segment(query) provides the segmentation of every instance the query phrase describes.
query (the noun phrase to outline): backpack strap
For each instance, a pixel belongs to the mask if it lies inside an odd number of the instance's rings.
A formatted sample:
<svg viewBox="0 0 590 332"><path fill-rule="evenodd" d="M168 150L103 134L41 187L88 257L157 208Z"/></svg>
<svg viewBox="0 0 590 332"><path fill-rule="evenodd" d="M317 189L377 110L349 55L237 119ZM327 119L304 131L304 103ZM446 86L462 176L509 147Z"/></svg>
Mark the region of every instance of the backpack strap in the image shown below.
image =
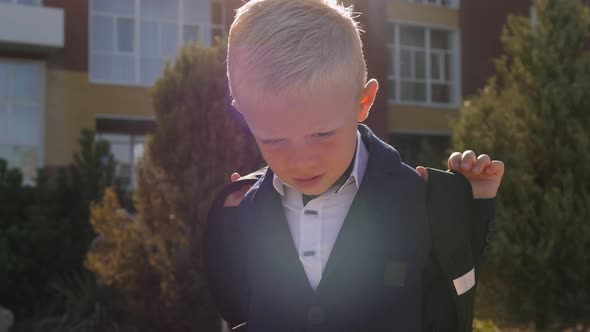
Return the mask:
<svg viewBox="0 0 590 332"><path fill-rule="evenodd" d="M238 217L238 207L232 207L224 208L224 200L231 194L239 190L244 186L255 184L264 173L265 169L261 169L223 186L218 192L209 210L203 244L203 255L204 273L211 298L217 310L228 323L233 331L246 332L248 328L244 322L246 313L242 301L247 295L246 285L243 273L244 258L239 224L237 223Z"/></svg>
<svg viewBox="0 0 590 332"><path fill-rule="evenodd" d="M223 186L223 187L220 191L216 196L217 200L221 201L221 207L223 207L223 202L227 196L239 190L244 186L247 185L251 186L255 184L264 174L267 168L268 167L263 168L258 170L247 175L241 177L237 180L233 182L227 184Z"/></svg>
<svg viewBox="0 0 590 332"><path fill-rule="evenodd" d="M475 298L475 285L476 281L475 260L473 256L471 228L470 224L473 218L472 191L470 183L462 174L449 172L428 168L429 179L427 205L431 231L433 257L440 270L436 273L440 278L442 277L450 290L446 296L451 296L455 308L457 323L456 331L472 331L472 327ZM441 299L435 298L427 300L435 304ZM436 296L445 297L440 292ZM437 322L433 322L433 326L437 326ZM436 310L436 304L432 309ZM442 280L438 280L439 285Z"/></svg>

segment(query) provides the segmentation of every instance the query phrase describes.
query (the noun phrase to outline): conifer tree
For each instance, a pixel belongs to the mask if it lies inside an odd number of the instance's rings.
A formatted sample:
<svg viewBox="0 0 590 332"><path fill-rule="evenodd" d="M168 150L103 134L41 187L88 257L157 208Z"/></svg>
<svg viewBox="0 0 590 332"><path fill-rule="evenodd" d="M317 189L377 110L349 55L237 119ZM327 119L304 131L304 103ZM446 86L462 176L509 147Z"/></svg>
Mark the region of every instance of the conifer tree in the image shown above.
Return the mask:
<svg viewBox="0 0 590 332"><path fill-rule="evenodd" d="M580 319L590 316L590 254L590 116L590 58L587 46L590 20L589 9L578 0L535 0L537 22L531 22L527 17L509 17L501 38L505 54L496 60L496 73L476 96L465 103L453 133L453 144L455 152L469 148L490 153L493 157L504 161L507 168L499 195L498 210L498 231L490 265L486 269L487 275L501 284L500 290L506 295L504 304L516 317L534 320L538 329L546 328L549 323Z"/></svg>
<svg viewBox="0 0 590 332"><path fill-rule="evenodd" d="M255 170L262 164L259 152L239 113L231 108L225 69L225 46L207 48L191 44L182 50L174 62L167 66L153 89L153 98L157 124L156 132L148 139L144 157L137 166L137 186L133 202L138 213L128 219L117 214L119 207L111 192L107 192L101 205L93 209L93 225L101 235L93 251L89 253L87 264L98 275L100 280L124 290L130 312L136 326L145 331L207 331L218 330L219 319L211 308L202 274L201 260L202 232L208 210L217 191L230 180L230 174L235 171L244 174ZM114 257L125 263L119 264L108 257Z"/></svg>

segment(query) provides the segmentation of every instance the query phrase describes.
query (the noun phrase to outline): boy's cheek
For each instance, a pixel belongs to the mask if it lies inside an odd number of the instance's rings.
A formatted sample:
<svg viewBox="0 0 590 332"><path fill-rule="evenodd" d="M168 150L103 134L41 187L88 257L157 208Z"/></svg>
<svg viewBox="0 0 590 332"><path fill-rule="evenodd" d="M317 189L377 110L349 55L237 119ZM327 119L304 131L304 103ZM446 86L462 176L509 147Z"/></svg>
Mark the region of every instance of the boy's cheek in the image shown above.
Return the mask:
<svg viewBox="0 0 590 332"><path fill-rule="evenodd" d="M256 139L256 143L261 154L264 159L268 164L269 161L267 160L272 159L272 154L270 150L266 148L266 146L261 143L257 140Z"/></svg>
<svg viewBox="0 0 590 332"><path fill-rule="evenodd" d="M263 158L269 167L276 173L276 172L281 170L282 166L282 158L280 153L276 151L271 151L262 147L259 144L259 148L261 152Z"/></svg>

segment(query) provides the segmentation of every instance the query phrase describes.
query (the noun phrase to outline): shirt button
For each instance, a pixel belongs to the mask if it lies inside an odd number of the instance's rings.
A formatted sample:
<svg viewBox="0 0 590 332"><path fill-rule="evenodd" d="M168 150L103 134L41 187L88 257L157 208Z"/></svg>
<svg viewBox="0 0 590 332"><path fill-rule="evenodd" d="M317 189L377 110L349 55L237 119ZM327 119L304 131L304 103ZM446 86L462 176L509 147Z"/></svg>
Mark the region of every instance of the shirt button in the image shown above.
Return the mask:
<svg viewBox="0 0 590 332"><path fill-rule="evenodd" d="M314 256L316 255L316 251L312 250L311 251L307 251L303 252L303 256L305 257L309 257Z"/></svg>
<svg viewBox="0 0 590 332"><path fill-rule="evenodd" d="M306 215L310 215L317 216L318 214L318 212L314 210L305 210L304 213Z"/></svg>
<svg viewBox="0 0 590 332"><path fill-rule="evenodd" d="M308 311L308 320L310 324L314 325L321 324L324 320L324 313L321 307L317 306L311 306Z"/></svg>

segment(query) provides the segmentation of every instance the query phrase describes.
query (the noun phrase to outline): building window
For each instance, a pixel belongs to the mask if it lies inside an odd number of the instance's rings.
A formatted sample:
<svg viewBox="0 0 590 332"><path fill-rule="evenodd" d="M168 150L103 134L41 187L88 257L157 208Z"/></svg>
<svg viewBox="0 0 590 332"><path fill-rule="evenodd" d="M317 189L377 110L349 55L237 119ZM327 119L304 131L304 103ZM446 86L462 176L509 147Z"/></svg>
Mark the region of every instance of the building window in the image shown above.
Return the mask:
<svg viewBox="0 0 590 332"><path fill-rule="evenodd" d="M128 134L112 134L98 133L96 139L100 141L107 141L109 144L110 150L114 157L115 161L115 176L122 181L122 185L128 190L133 190L136 184L135 173L135 166L142 156L144 150L145 136L140 136Z"/></svg>
<svg viewBox="0 0 590 332"><path fill-rule="evenodd" d="M96 119L96 140L108 142L116 163L115 168L115 175L122 181L122 185L129 191L135 190L136 185L136 172L135 168L137 163L143 155L147 135L155 130L155 122L150 119L128 119L117 117L104 116Z"/></svg>
<svg viewBox="0 0 590 332"><path fill-rule="evenodd" d="M25 184L33 184L37 174L37 168L42 166L43 155L44 129L43 123L44 97L44 74L43 65L38 63L0 61L0 158L6 160L9 168L18 168L22 171Z"/></svg>
<svg viewBox="0 0 590 332"><path fill-rule="evenodd" d="M389 27L389 41L388 48L390 61L388 66L389 94L390 101L398 103L448 106L452 106L458 103L458 49L456 38L456 32L447 29L426 27L415 25L391 23Z"/></svg>
<svg viewBox="0 0 590 332"><path fill-rule="evenodd" d="M190 42L198 42L204 45L210 45L214 34L223 34L224 25L215 23L216 16L223 21L223 7L207 0L91 0L90 11L90 78L92 82L118 84L151 86L162 71L167 60L172 60L183 45Z"/></svg>
<svg viewBox="0 0 590 332"><path fill-rule="evenodd" d="M0 3L4 3L15 4L33 6L40 6L41 4L41 0L0 0Z"/></svg>
<svg viewBox="0 0 590 332"><path fill-rule="evenodd" d="M421 166L439 168L446 163L448 156L448 152L451 142L451 137L446 134L433 134L411 133L392 133L390 136L390 144L399 152L401 157L404 162L414 167Z"/></svg>
<svg viewBox="0 0 590 332"><path fill-rule="evenodd" d="M536 8L534 5L531 5L530 8L529 13L530 11L529 17L530 15L530 21L532 26L536 26L538 24L538 20Z"/></svg>
<svg viewBox="0 0 590 332"><path fill-rule="evenodd" d="M459 6L459 0L405 0L412 3L423 4L441 6L453 8L458 8Z"/></svg>
<svg viewBox="0 0 590 332"><path fill-rule="evenodd" d="M212 4L212 22L211 35L212 41L216 41L216 38L221 38L224 36L225 26L225 14L224 16L225 11L224 4L219 1L213 1Z"/></svg>

